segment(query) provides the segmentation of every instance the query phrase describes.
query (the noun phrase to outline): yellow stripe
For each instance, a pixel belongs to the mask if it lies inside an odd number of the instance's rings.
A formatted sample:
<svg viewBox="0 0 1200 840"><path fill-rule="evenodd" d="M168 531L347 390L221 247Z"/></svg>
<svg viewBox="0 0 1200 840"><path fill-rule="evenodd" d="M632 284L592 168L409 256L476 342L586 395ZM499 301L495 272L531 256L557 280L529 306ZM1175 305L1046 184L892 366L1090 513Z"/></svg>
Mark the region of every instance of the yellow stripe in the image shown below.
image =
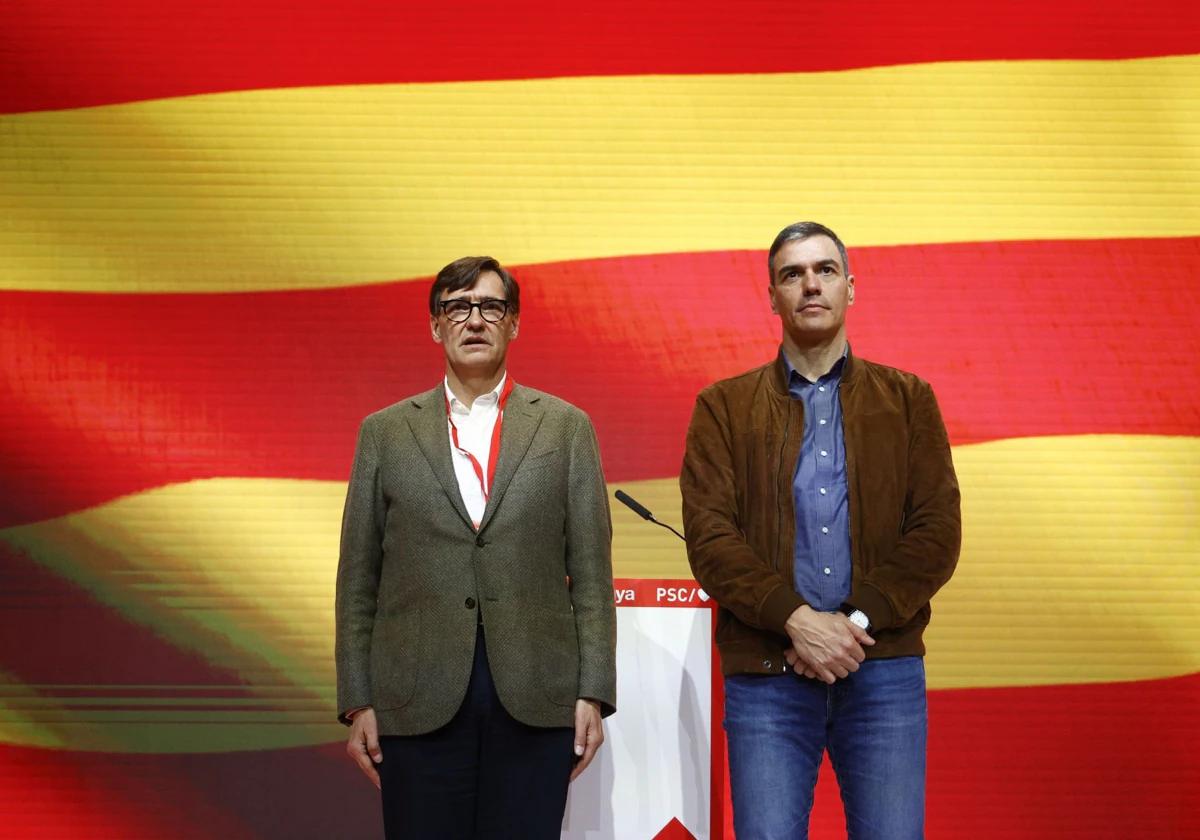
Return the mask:
<svg viewBox="0 0 1200 840"><path fill-rule="evenodd" d="M950 584L933 600L934 619L926 634L928 678L932 688L1009 686L1139 680L1188 674L1200 670L1200 636L1194 630L1200 599L1200 438L1081 436L1015 439L955 448L954 457L963 496L964 541L959 566ZM673 535L645 524L620 507L614 509L616 557L626 576L687 576L686 558ZM680 500L676 479L624 484L624 488L667 521L678 525Z"/></svg>
<svg viewBox="0 0 1200 840"><path fill-rule="evenodd" d="M66 747L70 742L69 735L53 724L56 715L38 714L39 708L43 704L35 691L25 686L8 673L0 670L0 744L11 743L49 747Z"/></svg>
<svg viewBox="0 0 1200 840"><path fill-rule="evenodd" d="M955 449L964 499L964 550L952 583L935 598L933 623L927 635L930 686L935 688L1031 685L1149 679L1200 671L1200 638L1194 631L1200 593L1200 438L1100 436L1012 440ZM98 598L172 643L240 673L285 711L206 711L204 720L230 724L214 728L191 712L145 710L130 718L90 712L85 720L66 703L51 714L30 700L0 716L0 738L26 742L68 741L81 749L196 750L246 749L336 740L345 733L324 721L332 714L333 594L343 483L221 478L154 490L56 520L0 531L0 539L25 550L41 564L89 588ZM688 563L678 539L615 505L614 565L617 577L688 577ZM679 495L675 479L620 485L670 523L679 524ZM256 726L255 722L288 722L287 726ZM15 704L21 693L5 692Z"/></svg>
<svg viewBox="0 0 1200 840"><path fill-rule="evenodd" d="M1200 56L1105 62L1056 61L952 63L812 74L602 78L259 91L0 117L0 288L111 291L205 291L339 286L425 276L466 253L490 253L510 264L685 251L765 248L779 227L804 218L822 219L855 245L1026 239L1185 236L1200 232Z"/></svg>
<svg viewBox="0 0 1200 840"><path fill-rule="evenodd" d="M143 752L211 752L289 747L340 740L346 732L334 719L332 590L343 485L320 482L227 479L189 483L153 490L55 520L0 531L0 538L94 595L96 599L190 655L240 675L235 696L270 699L278 711L213 710L196 712L153 708L154 691L122 690L120 700L136 708L132 711L78 710L69 704L10 691L7 704L0 704L0 736L18 743L45 746L67 743L74 749ZM97 692L96 697L109 701L112 692ZM201 688L195 697L213 696ZM64 671L64 682L77 681Z"/></svg>

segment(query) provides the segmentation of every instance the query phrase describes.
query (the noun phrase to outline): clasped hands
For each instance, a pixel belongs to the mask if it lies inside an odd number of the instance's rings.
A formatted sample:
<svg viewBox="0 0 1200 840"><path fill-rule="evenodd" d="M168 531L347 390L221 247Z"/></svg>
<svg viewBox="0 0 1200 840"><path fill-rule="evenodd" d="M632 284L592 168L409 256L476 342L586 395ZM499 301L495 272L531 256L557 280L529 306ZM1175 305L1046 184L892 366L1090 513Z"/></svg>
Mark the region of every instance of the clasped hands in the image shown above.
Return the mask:
<svg viewBox="0 0 1200 840"><path fill-rule="evenodd" d="M806 677L820 679L829 685L857 670L865 657L864 646L874 645L875 641L864 629L854 624L844 614L819 612L803 604L788 618L785 627L792 644L785 652L786 661L795 671Z"/></svg>

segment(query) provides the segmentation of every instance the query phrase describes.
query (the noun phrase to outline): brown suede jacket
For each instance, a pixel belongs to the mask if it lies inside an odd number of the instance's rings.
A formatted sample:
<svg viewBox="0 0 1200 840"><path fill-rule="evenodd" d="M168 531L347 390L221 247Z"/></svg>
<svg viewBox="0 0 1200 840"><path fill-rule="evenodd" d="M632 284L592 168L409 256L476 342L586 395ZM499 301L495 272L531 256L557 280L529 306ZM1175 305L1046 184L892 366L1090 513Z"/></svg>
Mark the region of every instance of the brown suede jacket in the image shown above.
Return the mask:
<svg viewBox="0 0 1200 840"><path fill-rule="evenodd" d="M793 483L804 430L803 402L790 398L782 355L775 362L712 385L700 393L690 423L680 481L688 556L696 580L719 604L715 634L724 674L784 672L785 622L805 601L793 588L795 521ZM853 570L849 602L869 615L876 644L865 649L868 659L925 654L922 633L930 618L930 598L949 580L957 562L961 539L960 496L947 433L931 386L914 375L848 355L840 388L846 458Z"/></svg>

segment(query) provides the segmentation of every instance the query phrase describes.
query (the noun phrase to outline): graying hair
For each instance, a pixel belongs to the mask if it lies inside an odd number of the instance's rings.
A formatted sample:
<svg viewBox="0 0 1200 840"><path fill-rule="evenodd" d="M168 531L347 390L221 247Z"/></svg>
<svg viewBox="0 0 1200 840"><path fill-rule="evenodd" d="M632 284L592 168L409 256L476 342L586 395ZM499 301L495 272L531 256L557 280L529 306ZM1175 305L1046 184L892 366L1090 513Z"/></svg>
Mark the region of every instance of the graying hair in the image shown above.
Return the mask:
<svg viewBox="0 0 1200 840"><path fill-rule="evenodd" d="M768 266L771 282L775 282L773 261L778 252L787 242L806 239L819 235L827 236L836 244L843 264L843 270L848 276L849 270L847 251L842 241L832 230L825 226L815 222L807 221L792 224L784 228L776 237L770 248L768 258Z"/></svg>

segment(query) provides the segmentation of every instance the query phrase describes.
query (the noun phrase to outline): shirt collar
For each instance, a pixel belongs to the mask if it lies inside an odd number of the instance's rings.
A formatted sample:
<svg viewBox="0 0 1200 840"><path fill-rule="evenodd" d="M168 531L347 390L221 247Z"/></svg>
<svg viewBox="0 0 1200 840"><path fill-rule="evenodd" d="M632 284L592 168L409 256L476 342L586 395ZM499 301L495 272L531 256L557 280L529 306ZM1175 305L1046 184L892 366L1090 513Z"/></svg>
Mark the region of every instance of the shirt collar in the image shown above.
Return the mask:
<svg viewBox="0 0 1200 840"><path fill-rule="evenodd" d="M510 377L506 371L493 389L486 394L476 397L472 407L477 406L484 409L500 402L500 391L504 390L504 381ZM449 377L443 380L446 391L446 397L450 402L450 410L456 414L470 414L470 408L455 396L455 392L450 390L450 381Z"/></svg>
<svg viewBox="0 0 1200 840"><path fill-rule="evenodd" d="M840 379L850 352L850 345L847 341L843 354L827 373L818 378L817 382L826 382ZM817 384L808 380L797 372L781 347L780 352L784 363L789 387Z"/></svg>
<svg viewBox="0 0 1200 840"><path fill-rule="evenodd" d="M495 388L491 391L479 397L474 401L473 406L484 408L496 405L507 378L507 373L505 373ZM459 400L450 387L448 377L444 381L444 386L452 413L459 414L470 414L472 409Z"/></svg>

